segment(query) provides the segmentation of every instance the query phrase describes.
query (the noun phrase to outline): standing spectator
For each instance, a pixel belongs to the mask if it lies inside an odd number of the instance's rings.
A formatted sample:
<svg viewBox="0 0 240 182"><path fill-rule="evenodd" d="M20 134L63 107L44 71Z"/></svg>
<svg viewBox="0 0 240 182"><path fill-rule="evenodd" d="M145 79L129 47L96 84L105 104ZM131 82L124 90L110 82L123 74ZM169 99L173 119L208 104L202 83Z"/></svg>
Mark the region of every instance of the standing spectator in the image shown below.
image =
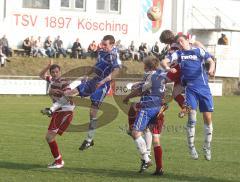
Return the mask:
<svg viewBox="0 0 240 182"><path fill-rule="evenodd" d="M228 45L229 43L228 44L228 39L225 34L222 33L220 38L218 40L218 45Z"/></svg>
<svg viewBox="0 0 240 182"><path fill-rule="evenodd" d="M97 56L97 45L94 39L92 42L88 47L88 52L90 55L91 59L98 57Z"/></svg>
<svg viewBox="0 0 240 182"><path fill-rule="evenodd" d="M152 52L154 56L158 57L159 53L159 49L158 42L155 42L155 45L152 47L151 52Z"/></svg>
<svg viewBox="0 0 240 182"><path fill-rule="evenodd" d="M46 49L46 53L48 56L49 57L54 57L55 55L55 50L54 50L50 36L49 35L44 43L44 48Z"/></svg>
<svg viewBox="0 0 240 182"><path fill-rule="evenodd" d="M27 56L30 56L31 52L31 44L30 39L28 36L23 42L22 47L24 50Z"/></svg>
<svg viewBox="0 0 240 182"><path fill-rule="evenodd" d="M61 53L65 59L66 57L66 51L63 47L63 42L60 38L60 36L57 36L57 38L54 43L54 47L56 51L56 53L57 59L60 55Z"/></svg>
<svg viewBox="0 0 240 182"><path fill-rule="evenodd" d="M8 56L12 56L12 50L9 46L8 41L6 37L6 35L2 35L4 36L0 39L0 46L2 46L2 48L3 54L5 54L8 58Z"/></svg>
<svg viewBox="0 0 240 182"><path fill-rule="evenodd" d="M77 38L72 47L72 58L81 58L82 54L82 48L79 38Z"/></svg>

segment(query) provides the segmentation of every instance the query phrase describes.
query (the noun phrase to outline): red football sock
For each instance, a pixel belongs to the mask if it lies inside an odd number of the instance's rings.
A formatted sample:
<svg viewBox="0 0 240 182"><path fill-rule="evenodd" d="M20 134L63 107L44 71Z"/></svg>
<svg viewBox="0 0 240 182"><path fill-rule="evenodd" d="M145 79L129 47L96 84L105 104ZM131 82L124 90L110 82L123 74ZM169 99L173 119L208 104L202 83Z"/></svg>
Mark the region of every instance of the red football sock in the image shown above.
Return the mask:
<svg viewBox="0 0 240 182"><path fill-rule="evenodd" d="M154 152L156 167L156 171L157 171L163 168L162 161L162 147L161 146L158 146L154 147Z"/></svg>
<svg viewBox="0 0 240 182"><path fill-rule="evenodd" d="M61 162L62 159L61 158L60 152L59 151L58 146L55 140L53 141L49 143L48 143L51 150L51 152L56 162Z"/></svg>
<svg viewBox="0 0 240 182"><path fill-rule="evenodd" d="M183 95L179 94L180 95L177 95L174 99L178 104L181 108L183 108L185 99Z"/></svg>

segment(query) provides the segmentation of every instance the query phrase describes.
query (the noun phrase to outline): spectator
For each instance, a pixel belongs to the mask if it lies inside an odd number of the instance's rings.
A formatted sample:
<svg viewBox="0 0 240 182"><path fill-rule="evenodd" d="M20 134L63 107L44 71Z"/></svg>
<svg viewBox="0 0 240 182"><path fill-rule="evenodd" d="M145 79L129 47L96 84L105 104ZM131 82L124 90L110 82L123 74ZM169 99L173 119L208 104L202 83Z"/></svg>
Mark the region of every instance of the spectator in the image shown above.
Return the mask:
<svg viewBox="0 0 240 182"><path fill-rule="evenodd" d="M35 41L34 36L31 36L30 38L31 50L30 55L33 55L33 50L35 45Z"/></svg>
<svg viewBox="0 0 240 182"><path fill-rule="evenodd" d="M33 56L36 57L40 54L41 56L46 57L47 57L47 55L43 45L43 41L42 43L41 38L42 37L38 36L37 40L34 41L33 50Z"/></svg>
<svg viewBox="0 0 240 182"><path fill-rule="evenodd" d="M6 37L6 35L2 35L4 36L0 39L0 46L2 46L2 50L3 54L5 54L7 57L12 56L12 49L9 47L8 40Z"/></svg>
<svg viewBox="0 0 240 182"><path fill-rule="evenodd" d="M132 53L133 51L134 53L135 49L134 41L131 41L131 43L128 48Z"/></svg>
<svg viewBox="0 0 240 182"><path fill-rule="evenodd" d="M72 58L77 58L75 59L81 58L82 54L82 48L81 44L79 40L79 38L77 38L72 47Z"/></svg>
<svg viewBox="0 0 240 182"><path fill-rule="evenodd" d="M218 45L228 45L229 43L228 44L228 39L225 34L222 33L220 38L218 40Z"/></svg>
<svg viewBox="0 0 240 182"><path fill-rule="evenodd" d="M6 62L6 61L10 61L11 60L7 59L6 55L4 54L2 50L2 46L0 46L0 61L1 67L4 67Z"/></svg>
<svg viewBox="0 0 240 182"><path fill-rule="evenodd" d="M152 52L154 56L158 57L159 53L159 49L158 42L155 42L155 45L152 47L151 52Z"/></svg>
<svg viewBox="0 0 240 182"><path fill-rule="evenodd" d="M56 51L56 54L57 58L62 54L65 59L66 57L66 51L63 47L63 42L60 38L60 36L57 36L57 38L54 43L54 47Z"/></svg>
<svg viewBox="0 0 240 182"><path fill-rule="evenodd" d="M147 55L147 51L148 53L147 48L147 44L145 43L141 43L141 45L139 47L140 60L142 61L144 57L148 56Z"/></svg>
<svg viewBox="0 0 240 182"><path fill-rule="evenodd" d="M115 44L115 46L117 49L119 53L123 52L125 49L123 45L121 44L121 40L118 40Z"/></svg>
<svg viewBox="0 0 240 182"><path fill-rule="evenodd" d="M23 42L22 47L24 50L27 56L30 56L32 47L30 40L30 39L28 36Z"/></svg>
<svg viewBox="0 0 240 182"><path fill-rule="evenodd" d="M95 41L93 39L92 43L88 46L88 52L90 55L91 59L98 57L97 56L97 45Z"/></svg>
<svg viewBox="0 0 240 182"><path fill-rule="evenodd" d="M50 58L55 56L55 48L54 50L53 46L50 36L48 36L44 43L44 47L46 51L47 56L50 57Z"/></svg>
<svg viewBox="0 0 240 182"><path fill-rule="evenodd" d="M134 41L131 41L131 43L128 48L128 51L132 59L134 59L135 49Z"/></svg>

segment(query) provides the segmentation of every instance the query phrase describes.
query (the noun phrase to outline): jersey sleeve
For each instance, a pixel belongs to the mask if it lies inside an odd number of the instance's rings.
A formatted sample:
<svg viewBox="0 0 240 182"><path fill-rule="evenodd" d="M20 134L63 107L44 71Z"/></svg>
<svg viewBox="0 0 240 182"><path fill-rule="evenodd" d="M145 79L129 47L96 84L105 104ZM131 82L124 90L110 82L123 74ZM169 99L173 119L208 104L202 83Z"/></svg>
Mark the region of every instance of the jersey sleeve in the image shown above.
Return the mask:
<svg viewBox="0 0 240 182"><path fill-rule="evenodd" d="M205 61L207 61L210 57L211 59L211 55L203 49L202 48L198 48L199 50L200 57Z"/></svg>

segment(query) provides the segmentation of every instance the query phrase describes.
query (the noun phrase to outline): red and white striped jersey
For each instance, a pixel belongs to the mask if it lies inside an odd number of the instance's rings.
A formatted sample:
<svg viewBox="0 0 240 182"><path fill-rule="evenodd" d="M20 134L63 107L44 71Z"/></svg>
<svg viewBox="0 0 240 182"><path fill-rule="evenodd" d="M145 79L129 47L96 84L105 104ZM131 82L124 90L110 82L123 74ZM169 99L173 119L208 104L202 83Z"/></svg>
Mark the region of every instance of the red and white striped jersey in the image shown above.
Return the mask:
<svg viewBox="0 0 240 182"><path fill-rule="evenodd" d="M70 81L64 78L53 79L51 76L48 76L45 78L48 83L49 83L48 90L48 94L51 89L58 89L63 91L70 90ZM72 111L75 107L75 106L72 101L69 101L61 107L58 111ZM49 95L51 98L53 103L58 102L61 97L63 97L63 95L61 94L49 94Z"/></svg>

